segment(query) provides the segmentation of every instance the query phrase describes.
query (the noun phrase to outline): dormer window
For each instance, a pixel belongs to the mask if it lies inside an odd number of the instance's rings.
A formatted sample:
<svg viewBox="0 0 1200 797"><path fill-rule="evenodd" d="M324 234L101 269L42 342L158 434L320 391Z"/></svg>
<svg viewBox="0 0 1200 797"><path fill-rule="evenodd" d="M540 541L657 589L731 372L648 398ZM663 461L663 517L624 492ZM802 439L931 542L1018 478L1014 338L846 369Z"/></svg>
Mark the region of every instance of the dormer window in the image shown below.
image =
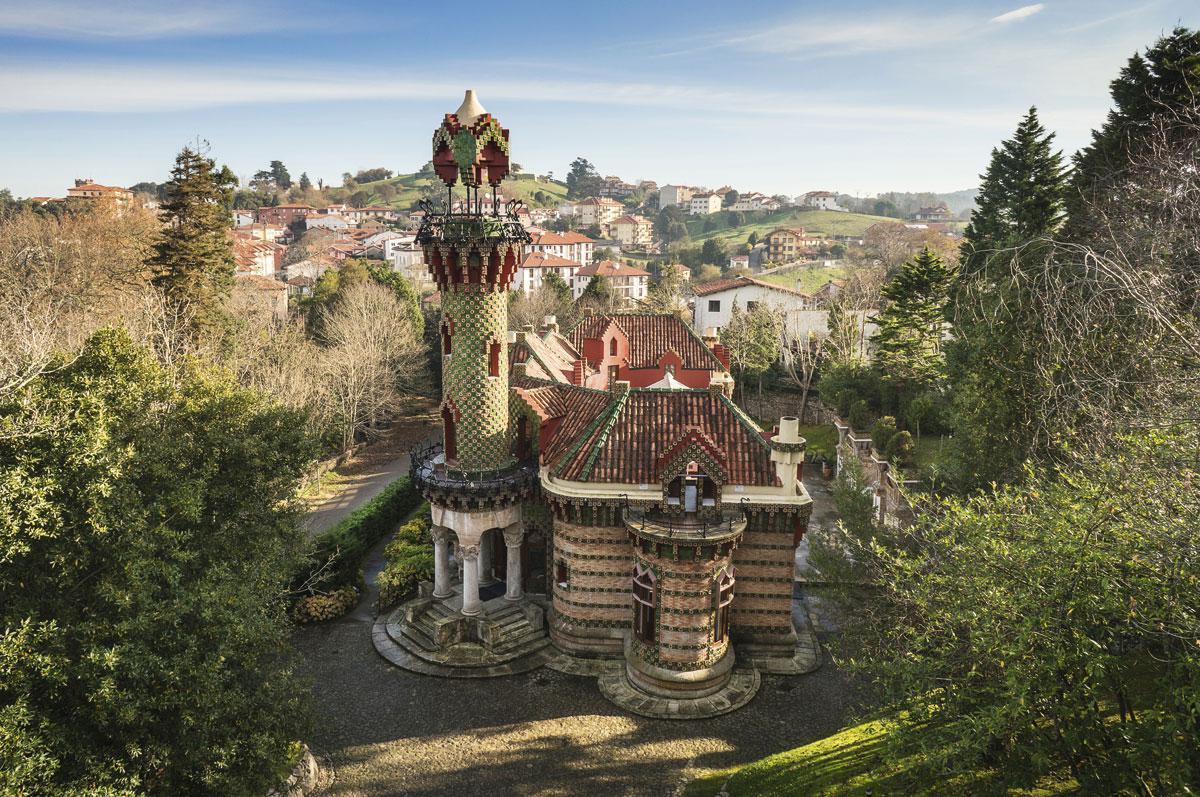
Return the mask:
<svg viewBox="0 0 1200 797"><path fill-rule="evenodd" d="M717 483L701 471L697 462L692 461L687 464L685 472L676 477L668 484L667 505L681 507L685 513L693 513L704 507L712 507L716 506Z"/></svg>

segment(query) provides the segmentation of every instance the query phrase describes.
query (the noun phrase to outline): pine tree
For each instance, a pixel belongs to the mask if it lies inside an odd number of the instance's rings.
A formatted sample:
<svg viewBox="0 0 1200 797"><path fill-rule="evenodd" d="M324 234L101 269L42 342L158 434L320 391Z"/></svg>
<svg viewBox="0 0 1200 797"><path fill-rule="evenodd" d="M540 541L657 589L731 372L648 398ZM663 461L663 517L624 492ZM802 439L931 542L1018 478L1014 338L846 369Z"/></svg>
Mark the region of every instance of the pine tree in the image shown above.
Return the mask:
<svg viewBox="0 0 1200 797"><path fill-rule="evenodd" d="M161 209L164 232L149 263L154 272L154 283L165 291L169 300L188 309L191 315L195 333L214 332L225 320L224 304L234 285L235 263L229 231L231 224L230 209L237 180L227 165L218 169L213 159L186 146L177 157L171 179L164 187L166 197Z"/></svg>
<svg viewBox="0 0 1200 797"><path fill-rule="evenodd" d="M276 186L281 190L286 190L290 188L292 183L289 173L282 161L274 160L270 164L270 168L271 176Z"/></svg>
<svg viewBox="0 0 1200 797"><path fill-rule="evenodd" d="M879 327L874 339L877 349L877 365L885 382L889 383L903 396L912 388L932 383L943 371L942 340L948 327L946 315L954 271L938 256L925 247L920 253L904 264L897 273L880 291L887 304L874 321Z"/></svg>
<svg viewBox="0 0 1200 797"><path fill-rule="evenodd" d="M642 306L648 312L666 315L679 314L682 307L686 306L682 299L683 282L680 273L673 264L663 264L659 271L659 278L649 288L647 297Z"/></svg>
<svg viewBox="0 0 1200 797"><path fill-rule="evenodd" d="M1173 110L1185 104L1195 103L1200 95L1200 31L1178 27L1170 35L1160 39L1142 55L1135 53L1110 86L1114 105L1101 129L1093 131L1091 143L1075 155L1069 211L1072 217L1069 227L1072 238L1086 237L1087 222L1078 211L1093 197L1103 192L1108 181L1119 178L1121 172L1129 163L1130 154L1148 132L1152 121L1170 117Z"/></svg>
<svg viewBox="0 0 1200 797"><path fill-rule="evenodd" d="M309 191L312 187L312 183L306 172L302 172L299 178L298 185L302 191Z"/></svg>
<svg viewBox="0 0 1200 797"><path fill-rule="evenodd" d="M1062 153L1052 148L1054 134L1046 131L1038 119L1036 108L1032 107L1016 129L1015 135L993 150L989 167L983 175L976 208L964 233L962 274L967 275L981 272L992 253L1052 234L1061 225L1067 182Z"/></svg>

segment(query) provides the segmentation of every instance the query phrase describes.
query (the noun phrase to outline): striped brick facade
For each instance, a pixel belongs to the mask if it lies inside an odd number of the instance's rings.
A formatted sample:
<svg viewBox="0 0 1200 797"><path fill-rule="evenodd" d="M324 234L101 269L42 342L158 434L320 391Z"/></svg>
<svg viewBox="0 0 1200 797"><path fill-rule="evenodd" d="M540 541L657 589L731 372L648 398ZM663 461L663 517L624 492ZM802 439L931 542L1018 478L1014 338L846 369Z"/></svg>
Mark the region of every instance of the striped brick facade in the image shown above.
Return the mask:
<svg viewBox="0 0 1200 797"><path fill-rule="evenodd" d="M559 648L575 653L619 655L622 651L624 636L631 623L632 613L631 591L634 555L624 526L585 525L556 518L553 527L553 542L547 567L552 593L551 637ZM566 564L568 584L564 588L558 582L558 563Z"/></svg>
<svg viewBox="0 0 1200 797"><path fill-rule="evenodd" d="M714 625L716 614L714 584L718 573L731 564L731 556L719 556L715 559L695 561L677 561L655 555L652 550L637 550L637 563L654 571L656 578L656 643L649 645L635 639L631 642L635 653L643 660L667 669L683 671L707 668L724 656L729 644L729 639L714 641Z"/></svg>

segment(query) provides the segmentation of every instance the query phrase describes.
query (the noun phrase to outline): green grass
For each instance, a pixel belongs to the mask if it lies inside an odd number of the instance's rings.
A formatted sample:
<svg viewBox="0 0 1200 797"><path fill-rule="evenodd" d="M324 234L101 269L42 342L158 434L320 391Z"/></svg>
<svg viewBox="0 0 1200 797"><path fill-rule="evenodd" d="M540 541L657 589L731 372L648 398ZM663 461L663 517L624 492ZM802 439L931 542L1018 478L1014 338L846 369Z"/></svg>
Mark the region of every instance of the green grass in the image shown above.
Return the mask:
<svg viewBox="0 0 1200 797"><path fill-rule="evenodd" d="M359 184L355 190L365 190L370 196L369 204L380 204L403 209L410 209L420 199L423 188L434 185L439 195L444 191L443 183L431 176L416 174L401 174L385 180ZM506 180L501 184L500 191L508 199L521 199L529 207L554 206L566 198L566 187L559 183L523 179L521 180ZM396 197L385 201L379 192L384 185L392 185L397 191ZM533 197L539 190L549 199L542 203L536 202Z"/></svg>
<svg viewBox="0 0 1200 797"><path fill-rule="evenodd" d="M807 440L807 450L816 456L831 461L835 460L837 440L837 429L832 424L812 425L801 424L799 434Z"/></svg>
<svg viewBox="0 0 1200 797"><path fill-rule="evenodd" d="M898 754L885 748L887 728L883 722L873 721L850 727L815 742L770 756L744 766L707 773L687 785L684 797L714 797L724 791L731 797L802 797L807 795L837 797L866 797L870 795L915 795L970 794L986 792L988 774L983 771L933 783L917 781L911 771L921 760L920 752L900 750ZM1038 789L1011 793L1034 797L1075 793L1074 784L1049 780Z"/></svg>
<svg viewBox="0 0 1200 797"><path fill-rule="evenodd" d="M706 217L689 217L686 223L693 242L698 243L713 238L732 246L746 242L751 232L757 232L760 237L778 227L804 227L806 231L830 236L837 235L861 236L866 229L877 223L900 221L892 218L836 211L786 209L768 214L746 214L746 223L738 226L704 232ZM712 216L718 223L724 223L728 211L723 211Z"/></svg>
<svg viewBox="0 0 1200 797"><path fill-rule="evenodd" d="M800 283L799 290L806 293L811 293L821 287L830 280L846 278L848 271L845 267L837 267L811 266L791 269L784 272L754 275L756 279L783 287L796 289L798 280Z"/></svg>
<svg viewBox="0 0 1200 797"><path fill-rule="evenodd" d="M940 436L927 434L922 436L919 442L914 439L914 461L911 469L918 478L926 478L933 472L934 468L942 462L948 451L947 438Z"/></svg>

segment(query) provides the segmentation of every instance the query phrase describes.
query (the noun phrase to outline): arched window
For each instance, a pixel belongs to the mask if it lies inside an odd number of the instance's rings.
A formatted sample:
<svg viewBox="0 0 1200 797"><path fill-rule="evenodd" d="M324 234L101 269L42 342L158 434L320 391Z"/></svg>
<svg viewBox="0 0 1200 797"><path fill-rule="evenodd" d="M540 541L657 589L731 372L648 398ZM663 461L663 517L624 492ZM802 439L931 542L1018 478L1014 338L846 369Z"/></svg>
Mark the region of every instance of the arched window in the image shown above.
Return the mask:
<svg viewBox="0 0 1200 797"><path fill-rule="evenodd" d="M442 418L444 430L444 455L447 463L457 460L456 439L456 421L454 416L454 412L451 406L447 405L442 408Z"/></svg>
<svg viewBox="0 0 1200 797"><path fill-rule="evenodd" d="M610 340L609 351L609 356L616 356L618 351L618 343L615 337Z"/></svg>
<svg viewBox="0 0 1200 797"><path fill-rule="evenodd" d="M489 376L497 378L500 374L500 363L501 345L497 342L493 341L488 344L488 368Z"/></svg>
<svg viewBox="0 0 1200 797"><path fill-rule="evenodd" d="M713 586L713 597L715 613L713 642L723 642L728 636L730 607L733 599L733 592L735 580L731 568L724 568L718 573Z"/></svg>
<svg viewBox="0 0 1200 797"><path fill-rule="evenodd" d="M655 602L656 580L653 572L650 568L636 565L633 583L634 615L634 633L637 639L647 643L653 643L656 639L656 613Z"/></svg>

